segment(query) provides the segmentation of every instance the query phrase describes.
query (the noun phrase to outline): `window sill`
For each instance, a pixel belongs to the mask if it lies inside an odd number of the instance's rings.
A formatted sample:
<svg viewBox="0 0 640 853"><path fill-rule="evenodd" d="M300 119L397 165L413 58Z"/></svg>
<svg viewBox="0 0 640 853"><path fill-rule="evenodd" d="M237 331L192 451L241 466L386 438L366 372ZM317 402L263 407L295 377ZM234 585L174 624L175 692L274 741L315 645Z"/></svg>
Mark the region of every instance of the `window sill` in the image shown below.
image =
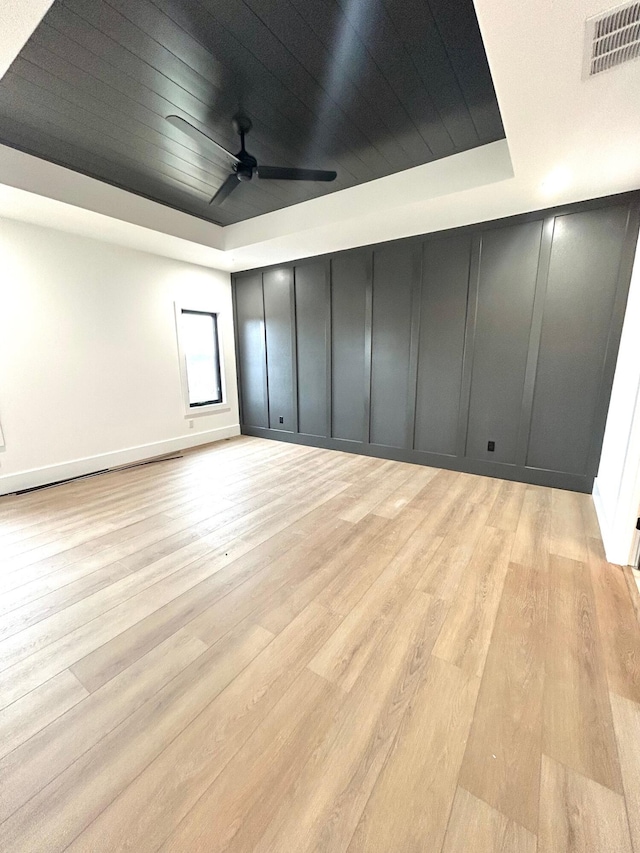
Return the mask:
<svg viewBox="0 0 640 853"><path fill-rule="evenodd" d="M196 417L220 413L231 412L231 406L224 402L206 406L190 408L187 411L184 416L186 420Z"/></svg>

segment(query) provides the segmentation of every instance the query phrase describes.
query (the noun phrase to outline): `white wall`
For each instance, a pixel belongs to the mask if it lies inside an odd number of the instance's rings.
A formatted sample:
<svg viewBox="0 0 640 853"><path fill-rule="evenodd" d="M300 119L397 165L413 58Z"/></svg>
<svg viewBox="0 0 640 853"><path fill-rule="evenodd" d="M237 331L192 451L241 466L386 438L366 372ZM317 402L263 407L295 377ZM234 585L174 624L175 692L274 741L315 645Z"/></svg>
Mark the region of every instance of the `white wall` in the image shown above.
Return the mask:
<svg viewBox="0 0 640 853"><path fill-rule="evenodd" d="M635 523L640 506L640 242L637 248L607 421L599 470L594 485L593 495L607 557L610 562L626 565L631 561L635 534Z"/></svg>
<svg viewBox="0 0 640 853"><path fill-rule="evenodd" d="M5 446L0 452L0 494L225 437L239 433L230 276L222 272L12 220L0 219L0 418ZM193 418L194 428L190 429L182 393L173 301L218 310L228 401L227 410Z"/></svg>

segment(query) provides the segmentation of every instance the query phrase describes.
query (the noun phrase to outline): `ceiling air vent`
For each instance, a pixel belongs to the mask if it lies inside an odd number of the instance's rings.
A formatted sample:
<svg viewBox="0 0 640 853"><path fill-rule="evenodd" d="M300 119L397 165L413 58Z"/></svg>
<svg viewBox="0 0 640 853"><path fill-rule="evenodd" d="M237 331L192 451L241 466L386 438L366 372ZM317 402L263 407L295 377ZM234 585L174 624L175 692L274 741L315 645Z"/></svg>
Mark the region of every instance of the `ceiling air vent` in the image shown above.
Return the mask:
<svg viewBox="0 0 640 853"><path fill-rule="evenodd" d="M584 77L591 77L626 62L640 57L640 2L631 2L587 19L584 65Z"/></svg>

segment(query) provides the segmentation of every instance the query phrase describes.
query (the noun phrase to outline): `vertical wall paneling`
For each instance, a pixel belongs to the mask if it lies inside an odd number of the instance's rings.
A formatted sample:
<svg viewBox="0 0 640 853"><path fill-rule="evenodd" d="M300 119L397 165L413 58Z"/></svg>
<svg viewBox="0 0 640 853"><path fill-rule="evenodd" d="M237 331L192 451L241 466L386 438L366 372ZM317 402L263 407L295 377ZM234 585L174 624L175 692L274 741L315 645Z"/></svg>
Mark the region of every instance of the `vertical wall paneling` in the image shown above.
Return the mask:
<svg viewBox="0 0 640 853"><path fill-rule="evenodd" d="M577 474L586 470L615 299L615 295L626 230L627 206L615 206L557 216L553 236L534 394L527 463L531 467Z"/></svg>
<svg viewBox="0 0 640 853"><path fill-rule="evenodd" d="M589 492L597 469L639 227L640 193L609 200L597 200L474 226L342 252L233 276L242 430L246 433Z"/></svg>
<svg viewBox="0 0 640 853"><path fill-rule="evenodd" d="M465 456L510 464L516 463L526 366L531 326L542 230L542 222L534 221L483 231L476 306L472 371ZM489 441L493 443L494 451L488 449Z"/></svg>
<svg viewBox="0 0 640 853"><path fill-rule="evenodd" d="M374 251L373 274L370 442L374 444L399 448L406 447L408 434L410 377L411 321L414 268L413 258L414 248L410 242L385 246Z"/></svg>
<svg viewBox="0 0 640 853"><path fill-rule="evenodd" d="M538 360L544 307L550 260L555 218L551 216L545 219L543 223L534 301L525 374L524 385L516 459L516 464L524 466L526 462L535 384L535 378Z"/></svg>
<svg viewBox="0 0 640 853"><path fill-rule="evenodd" d="M372 374L372 347L373 311L373 282L374 260L373 252L367 253L366 274L364 328L364 405L363 409L364 427L364 438L365 444L369 445L371 441L371 396Z"/></svg>
<svg viewBox="0 0 640 853"><path fill-rule="evenodd" d="M463 457L465 453L468 424L468 420L475 340L475 333L482 248L482 234L475 234L472 239L469 272L469 281L462 361L462 374L460 391L456 440L456 456Z"/></svg>
<svg viewBox="0 0 640 853"><path fill-rule="evenodd" d="M299 423L299 408L298 395L299 391L298 372L298 349L297 326L297 316L295 286L295 269L291 269L289 291L290 313L290 321L289 328L291 344L291 365L292 377L291 384L292 430L295 434L300 432Z"/></svg>
<svg viewBox="0 0 640 853"><path fill-rule="evenodd" d="M331 435L337 439L364 442L365 380L365 316L367 283L369 272L369 262L367 252L355 252L337 256L331 260L331 385L332 420Z"/></svg>
<svg viewBox="0 0 640 853"><path fill-rule="evenodd" d="M296 265L294 270L296 331L297 347L298 431L306 435L327 436L327 352L326 263L324 258Z"/></svg>
<svg viewBox="0 0 640 853"><path fill-rule="evenodd" d="M263 274L264 301L268 376L269 425L273 430L295 431L294 381L294 354L292 342L292 326L293 322L291 297L292 279L292 270L288 268L266 270Z"/></svg>
<svg viewBox="0 0 640 853"><path fill-rule="evenodd" d="M264 309L262 283L262 274L258 272L240 276L235 279L234 293L235 297L236 333L239 385L243 424L250 426L267 428L269 424Z"/></svg>
<svg viewBox="0 0 640 853"><path fill-rule="evenodd" d="M332 295L331 288L332 266L331 259L328 257L324 259L325 283L324 287L325 297L325 323L326 333L325 356L325 389L326 411L326 426L325 436L330 439L332 432L332 344L333 337L332 320Z"/></svg>
<svg viewBox="0 0 640 853"><path fill-rule="evenodd" d="M410 449L414 448L417 398L417 384L420 332L422 277L422 268L423 254L421 245L417 243L412 245L412 283L411 306L411 320L407 414L407 432L405 446Z"/></svg>
<svg viewBox="0 0 640 853"><path fill-rule="evenodd" d="M471 249L471 237L468 232L451 236L426 240L423 247L422 277L417 375L414 448L419 451L455 456L460 402Z"/></svg>

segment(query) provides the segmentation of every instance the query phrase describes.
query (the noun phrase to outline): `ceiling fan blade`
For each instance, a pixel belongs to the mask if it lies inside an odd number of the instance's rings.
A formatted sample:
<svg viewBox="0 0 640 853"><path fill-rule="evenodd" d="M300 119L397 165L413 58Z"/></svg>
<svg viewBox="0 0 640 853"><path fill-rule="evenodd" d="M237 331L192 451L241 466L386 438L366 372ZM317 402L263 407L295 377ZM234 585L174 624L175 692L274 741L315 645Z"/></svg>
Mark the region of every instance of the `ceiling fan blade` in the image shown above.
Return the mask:
<svg viewBox="0 0 640 853"><path fill-rule="evenodd" d="M240 162L237 156L230 152L207 135L185 120L178 116L174 115L170 115L165 118L171 125L198 143L204 143L214 147L236 163Z"/></svg>
<svg viewBox="0 0 640 853"><path fill-rule="evenodd" d="M327 182L335 180L338 174L334 171L267 166L261 165L257 167L258 178L263 179L288 180L313 181L323 181Z"/></svg>
<svg viewBox="0 0 640 853"><path fill-rule="evenodd" d="M208 204L222 204L238 185L239 181L236 174L232 173L227 178L214 195Z"/></svg>

